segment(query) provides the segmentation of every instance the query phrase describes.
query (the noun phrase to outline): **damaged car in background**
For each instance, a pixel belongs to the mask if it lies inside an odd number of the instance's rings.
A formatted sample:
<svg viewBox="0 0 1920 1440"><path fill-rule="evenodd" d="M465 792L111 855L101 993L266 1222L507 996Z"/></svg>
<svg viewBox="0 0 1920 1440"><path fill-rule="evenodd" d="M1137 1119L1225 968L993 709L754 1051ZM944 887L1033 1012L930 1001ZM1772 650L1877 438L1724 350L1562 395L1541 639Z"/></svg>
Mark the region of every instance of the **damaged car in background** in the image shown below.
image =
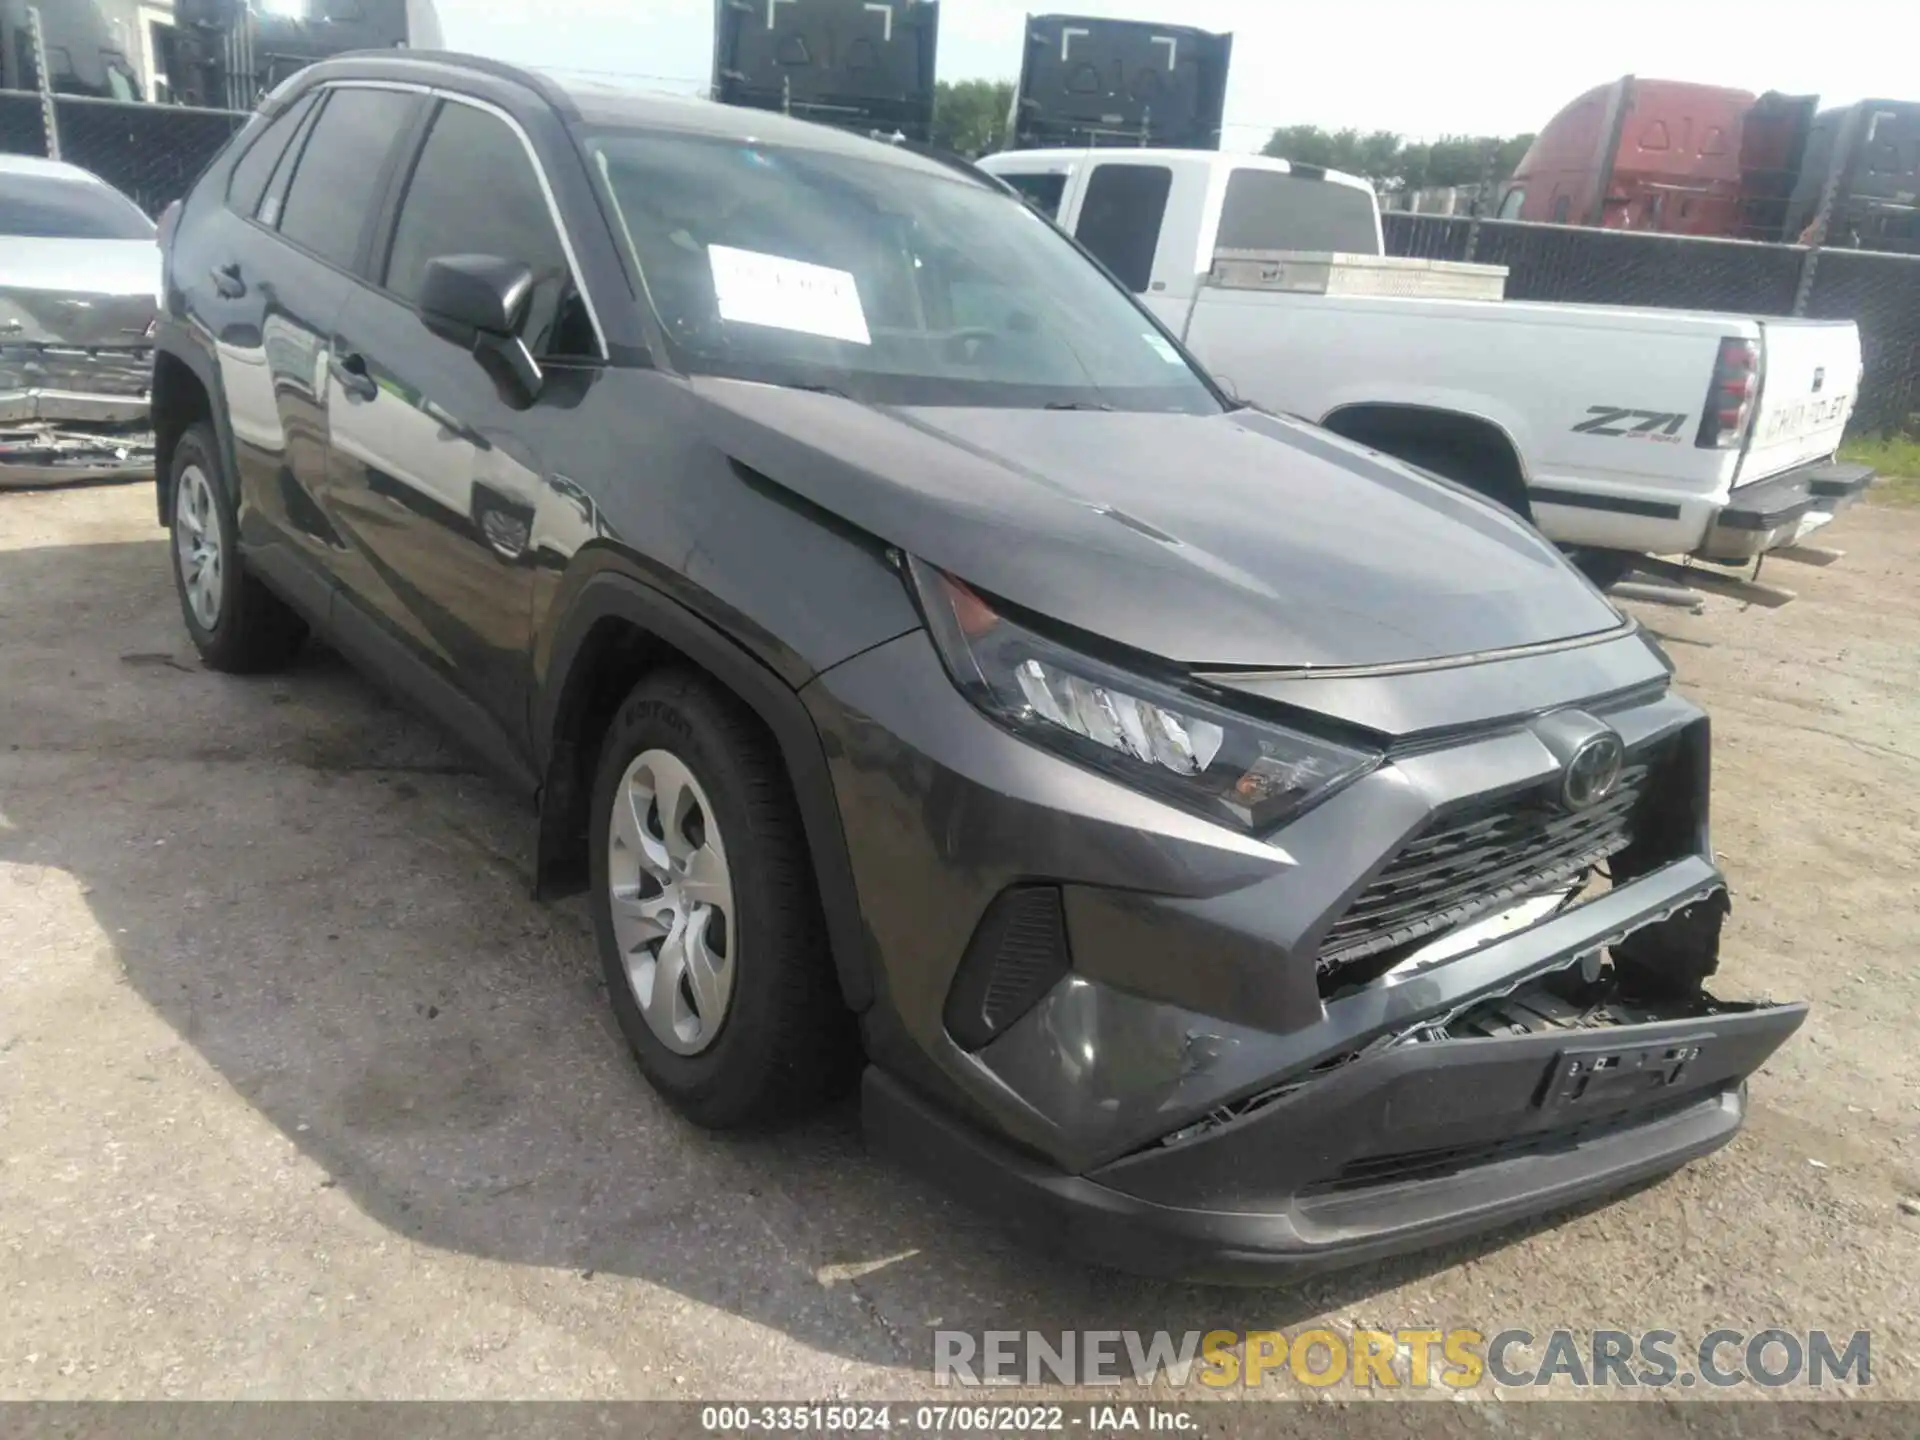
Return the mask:
<svg viewBox="0 0 1920 1440"><path fill-rule="evenodd" d="M288 663L313 630L436 717L538 805L538 893L586 892L614 1015L648 1080L680 1112L715 1130L781 1121L858 1083L868 1137L1065 1253L1136 1269L1229 1279L1374 1258L1542 1212L1667 1171L1730 1140L1745 1115L1747 1078L1803 1021L1805 1006L1727 1000L1711 990L1728 894L1708 837L1710 731L1655 643L1519 516L1466 489L1308 424L1233 406L1157 320L1048 221L974 169L767 113L405 52L323 62L283 87L189 196L167 240L168 291L155 364L159 501L186 630L211 669L254 673Z"/></svg>
<svg viewBox="0 0 1920 1440"><path fill-rule="evenodd" d="M0 155L0 488L111 480L145 480L153 477L153 446L149 415L152 350L161 276L154 224L126 197L83 169L38 157Z"/></svg>

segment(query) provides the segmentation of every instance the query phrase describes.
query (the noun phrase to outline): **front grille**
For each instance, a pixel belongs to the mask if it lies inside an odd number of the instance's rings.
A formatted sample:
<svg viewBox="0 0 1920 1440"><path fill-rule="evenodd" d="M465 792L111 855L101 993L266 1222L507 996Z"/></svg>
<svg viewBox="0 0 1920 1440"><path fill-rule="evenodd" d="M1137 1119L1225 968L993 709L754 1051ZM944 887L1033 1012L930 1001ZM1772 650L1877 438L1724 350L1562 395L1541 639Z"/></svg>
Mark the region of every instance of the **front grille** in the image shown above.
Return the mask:
<svg viewBox="0 0 1920 1440"><path fill-rule="evenodd" d="M1318 964L1323 976L1350 969L1359 961L1383 956L1509 906L1526 897L1573 880L1633 843L1634 815L1645 792L1649 767L1642 763L1625 768L1614 792L1592 808L1571 813L1557 808L1550 787L1445 818L1413 839L1355 900L1322 941Z"/></svg>

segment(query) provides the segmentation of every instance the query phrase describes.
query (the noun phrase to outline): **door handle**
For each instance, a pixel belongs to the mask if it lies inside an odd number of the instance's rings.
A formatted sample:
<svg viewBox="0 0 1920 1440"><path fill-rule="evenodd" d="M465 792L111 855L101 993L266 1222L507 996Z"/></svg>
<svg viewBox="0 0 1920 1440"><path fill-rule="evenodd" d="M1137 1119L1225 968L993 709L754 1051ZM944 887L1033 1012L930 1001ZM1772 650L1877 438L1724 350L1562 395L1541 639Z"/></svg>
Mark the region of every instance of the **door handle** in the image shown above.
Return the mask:
<svg viewBox="0 0 1920 1440"><path fill-rule="evenodd" d="M217 292L225 298L239 298L247 292L239 262L232 262L228 264L212 267L210 274Z"/></svg>
<svg viewBox="0 0 1920 1440"><path fill-rule="evenodd" d="M329 361L330 372L336 382L350 395L363 400L372 401L378 393L378 386L369 373L365 358L357 352L351 352L344 355L337 353L331 355Z"/></svg>

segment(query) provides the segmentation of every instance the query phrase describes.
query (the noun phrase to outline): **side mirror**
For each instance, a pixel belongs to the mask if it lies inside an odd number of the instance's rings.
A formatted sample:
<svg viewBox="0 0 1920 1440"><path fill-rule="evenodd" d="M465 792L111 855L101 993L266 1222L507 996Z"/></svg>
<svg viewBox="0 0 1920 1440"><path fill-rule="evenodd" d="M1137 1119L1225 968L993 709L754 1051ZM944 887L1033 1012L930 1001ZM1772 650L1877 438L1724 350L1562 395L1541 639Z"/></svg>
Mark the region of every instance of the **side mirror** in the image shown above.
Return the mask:
<svg viewBox="0 0 1920 1440"><path fill-rule="evenodd" d="M483 359L494 358L504 363L529 400L538 394L544 379L541 370L518 333L534 289L534 271L526 263L486 255L453 255L429 259L424 270L418 304L423 323L438 336L469 349Z"/></svg>

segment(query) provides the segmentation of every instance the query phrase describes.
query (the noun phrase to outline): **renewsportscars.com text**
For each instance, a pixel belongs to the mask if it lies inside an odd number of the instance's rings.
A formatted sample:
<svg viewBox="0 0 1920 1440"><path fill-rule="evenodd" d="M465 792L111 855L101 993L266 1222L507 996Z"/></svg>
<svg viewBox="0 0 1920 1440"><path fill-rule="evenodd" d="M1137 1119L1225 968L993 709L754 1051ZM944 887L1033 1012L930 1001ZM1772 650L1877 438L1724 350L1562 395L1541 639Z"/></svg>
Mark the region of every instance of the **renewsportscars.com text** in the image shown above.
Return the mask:
<svg viewBox="0 0 1920 1440"><path fill-rule="evenodd" d="M933 1372L936 1386L1165 1383L1219 1389L1296 1382L1307 1386L1465 1391L1490 1383L1506 1387L1643 1388L1819 1387L1843 1383L1871 1385L1871 1332L1716 1329L1691 1339L1672 1331L1552 1331L1409 1328L1339 1332L1317 1327L1290 1336L1278 1331L1140 1332L935 1331Z"/></svg>

